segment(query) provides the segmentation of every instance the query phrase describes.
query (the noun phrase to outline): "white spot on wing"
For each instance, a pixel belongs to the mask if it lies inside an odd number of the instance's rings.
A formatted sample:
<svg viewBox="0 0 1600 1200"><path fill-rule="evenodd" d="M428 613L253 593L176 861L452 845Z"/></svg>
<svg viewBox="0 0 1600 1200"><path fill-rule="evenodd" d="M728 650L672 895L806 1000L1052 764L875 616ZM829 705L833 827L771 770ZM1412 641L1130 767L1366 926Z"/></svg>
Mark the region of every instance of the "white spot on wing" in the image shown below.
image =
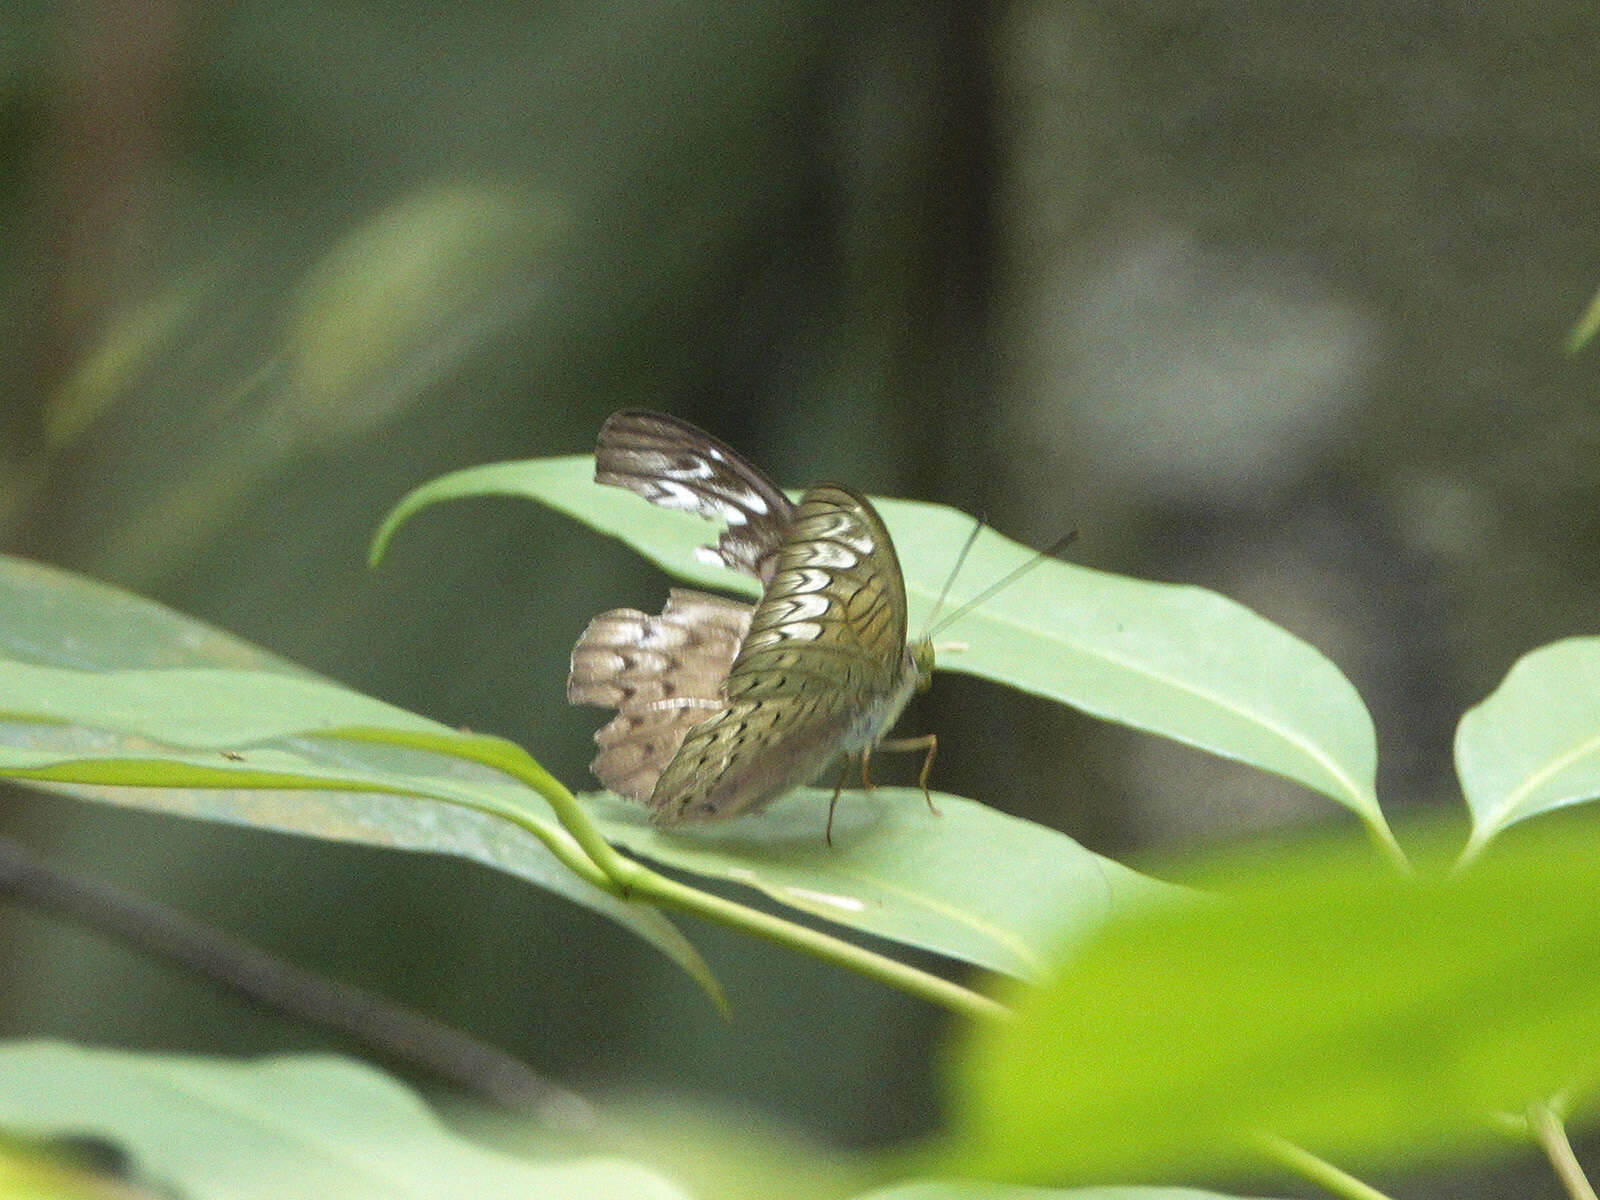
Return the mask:
<svg viewBox="0 0 1600 1200"><path fill-rule="evenodd" d="M822 629L821 625L811 621L787 621L782 624L773 628L772 632L784 640L815 640L821 636Z"/></svg>
<svg viewBox="0 0 1600 1200"><path fill-rule="evenodd" d="M827 595L807 594L795 594L773 603L781 603L785 605L786 611L782 619L786 621L797 620L812 620L826 615L832 603Z"/></svg>
<svg viewBox="0 0 1600 1200"><path fill-rule="evenodd" d="M833 577L830 573L819 568L805 567L786 570L783 574L783 584L784 590L797 593L811 593L825 590L830 586Z"/></svg>
<svg viewBox="0 0 1600 1200"><path fill-rule="evenodd" d="M808 546L808 558L810 564L824 569L843 570L853 569L860 561L860 555L834 541L819 541Z"/></svg>
<svg viewBox="0 0 1600 1200"><path fill-rule="evenodd" d="M666 476L661 476L658 480L662 495L656 502L663 507L698 510L702 503L700 497L687 487Z"/></svg>

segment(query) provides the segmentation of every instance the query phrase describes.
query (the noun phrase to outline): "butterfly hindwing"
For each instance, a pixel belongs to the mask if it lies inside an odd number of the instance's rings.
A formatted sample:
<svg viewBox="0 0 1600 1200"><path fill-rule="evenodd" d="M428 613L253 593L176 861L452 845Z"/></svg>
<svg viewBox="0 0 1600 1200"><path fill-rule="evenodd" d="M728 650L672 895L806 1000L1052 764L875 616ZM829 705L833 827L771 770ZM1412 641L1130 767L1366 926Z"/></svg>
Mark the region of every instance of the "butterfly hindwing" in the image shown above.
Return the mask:
<svg viewBox="0 0 1600 1200"><path fill-rule="evenodd" d="M590 769L610 791L647 803L659 777L678 750L688 730L726 708L724 682L748 627L752 609L746 604L687 589L672 589L663 612L656 617L628 608L601 613L590 622L572 652L567 692L570 703L617 708L617 715L594 736L600 750Z"/></svg>

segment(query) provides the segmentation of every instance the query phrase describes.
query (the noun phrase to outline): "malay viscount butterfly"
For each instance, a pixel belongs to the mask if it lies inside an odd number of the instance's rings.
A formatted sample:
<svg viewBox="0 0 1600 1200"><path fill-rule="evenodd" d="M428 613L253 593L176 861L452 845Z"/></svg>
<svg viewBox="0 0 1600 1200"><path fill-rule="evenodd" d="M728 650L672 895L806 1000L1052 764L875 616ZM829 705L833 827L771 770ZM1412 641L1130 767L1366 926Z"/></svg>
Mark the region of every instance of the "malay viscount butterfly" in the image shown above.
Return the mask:
<svg viewBox="0 0 1600 1200"><path fill-rule="evenodd" d="M930 683L934 652L929 638L907 643L907 604L902 572L888 531L866 496L838 483L817 484L794 505L763 473L718 440L677 417L646 411L621 411L605 421L597 440L595 481L628 489L658 505L688 510L726 524L716 544L700 553L762 582L762 596L754 606L693 590L673 589L660 615L620 608L596 615L573 648L568 686L569 702L617 708L617 715L594 736L599 749L591 770L608 789L646 804L660 827L751 812L791 789L811 782L835 757L859 755L864 779L873 748L925 750L921 781L925 798L936 737L883 740L913 693Z"/></svg>

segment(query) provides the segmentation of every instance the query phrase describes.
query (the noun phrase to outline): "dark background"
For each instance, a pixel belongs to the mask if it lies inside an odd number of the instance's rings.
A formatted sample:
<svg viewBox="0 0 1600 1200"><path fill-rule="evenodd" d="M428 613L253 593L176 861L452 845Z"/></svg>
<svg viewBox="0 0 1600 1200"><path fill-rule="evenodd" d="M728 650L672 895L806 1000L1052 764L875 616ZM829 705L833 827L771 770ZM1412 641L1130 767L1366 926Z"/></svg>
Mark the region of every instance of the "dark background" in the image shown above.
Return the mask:
<svg viewBox="0 0 1600 1200"><path fill-rule="evenodd" d="M1079 562L1223 590L1322 648L1354 679L1377 719L1388 808L1459 807L1449 756L1453 723L1527 648L1594 629L1600 435L1594 353L1565 357L1561 342L1600 281L1600 35L1588 5L1161 3L196 4L94 1L0 9L0 545L149 594L356 687L445 721L516 738L567 783L584 787L595 715L563 704L566 651L593 611L659 604L666 581L621 549L524 503L485 500L430 511L405 529L379 572L362 565L373 526L405 490L446 470L486 461L588 450L603 416L622 406L663 407L707 426L790 486L835 476L871 491L955 503L1035 545L1077 526ZM573 1086L701 1092L786 1119L834 1145L881 1144L936 1120L929 1064L941 1019L897 994L709 929L689 930L730 987L737 1017L725 1025L672 966L613 926L471 865L203 826L10 793L0 826L66 860L481 1033ZM947 674L901 726L941 735L937 785L1060 828L1118 857L1350 816L1284 782ZM329 1043L59 922L0 912L3 1031L198 1051L256 1052ZM1513 1184L1477 1173L1415 1186L1436 1195L1500 1195ZM1556 1193L1538 1167L1517 1194Z"/></svg>

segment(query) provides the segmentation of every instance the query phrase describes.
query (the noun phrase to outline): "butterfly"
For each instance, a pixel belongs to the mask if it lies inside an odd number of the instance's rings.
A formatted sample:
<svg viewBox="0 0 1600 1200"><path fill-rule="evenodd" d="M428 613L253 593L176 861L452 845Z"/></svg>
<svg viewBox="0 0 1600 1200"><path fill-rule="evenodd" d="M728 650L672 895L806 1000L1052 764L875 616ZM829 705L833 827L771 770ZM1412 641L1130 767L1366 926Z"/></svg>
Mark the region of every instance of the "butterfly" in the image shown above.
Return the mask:
<svg viewBox="0 0 1600 1200"><path fill-rule="evenodd" d="M625 488L658 505L697 513L726 525L714 547L701 548L701 557L755 577L764 587L755 606L702 592L674 587L660 615L619 608L595 616L573 648L567 692L570 703L616 708L616 716L597 733L593 773L608 789L647 805L658 827L757 811L777 796L810 782L839 755L859 755L865 786L873 748L925 751L920 783L931 810L927 781L937 744L936 736L884 740L914 692L927 688L934 663L931 640L907 641L907 606L903 576L889 532L866 496L839 483L818 483L793 504L763 473L723 443L685 421L657 412L625 409L606 420L597 438L595 482ZM841 772L828 813L827 839L844 776Z"/></svg>

